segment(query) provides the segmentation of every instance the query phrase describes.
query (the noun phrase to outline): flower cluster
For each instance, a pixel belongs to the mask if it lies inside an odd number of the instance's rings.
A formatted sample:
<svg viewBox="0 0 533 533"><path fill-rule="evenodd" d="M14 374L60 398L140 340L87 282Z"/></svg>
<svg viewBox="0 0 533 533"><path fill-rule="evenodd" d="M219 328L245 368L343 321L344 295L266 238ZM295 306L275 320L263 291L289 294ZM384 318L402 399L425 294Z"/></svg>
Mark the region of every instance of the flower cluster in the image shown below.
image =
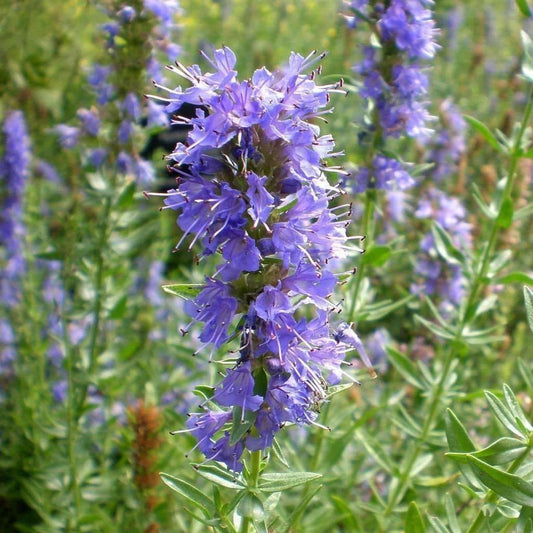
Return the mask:
<svg viewBox="0 0 533 533"><path fill-rule="evenodd" d="M466 123L458 109L453 104L450 99L446 99L439 106L442 127L438 128L433 137L430 146L430 151L426 160L434 165L430 170L432 178L437 181L441 181L456 172L460 160L466 149L465 137Z"/></svg>
<svg viewBox="0 0 533 533"><path fill-rule="evenodd" d="M190 249L196 242L202 247L201 255L220 257L214 276L206 278L202 290L186 306L186 311L203 326L200 338L204 346L211 346L211 352L234 339L239 339L238 357L204 406L204 412L190 414L187 425L207 459L219 460L235 471L240 471L242 450L264 450L272 445L275 434L286 424L315 424L318 405L326 399L328 384L338 383L343 373L341 369L347 349L361 347L357 337L346 324L341 334L332 335L328 318L334 306L329 300L338 278L330 269L332 261L345 257L348 251L346 232L348 208L331 209L328 204L339 192L326 178L324 158L333 155L334 142L330 135L320 136L319 129L311 120L327 112L328 95L339 87L315 85L316 70L308 75L301 73L317 60L314 53L305 58L293 52L285 69L276 73L263 68L255 71L250 79L239 82L235 69L236 57L228 47L215 51L210 62L215 72L203 73L197 65L188 68L180 64L169 69L189 81L190 88L169 90L167 111L174 112L186 103L198 106L196 117L189 120L176 118L191 126L186 144L179 143L170 157L179 173L178 187L165 194L165 207L179 211L177 222L183 233L178 246L190 238Z"/></svg>
<svg viewBox="0 0 533 533"><path fill-rule="evenodd" d="M133 175L141 186L155 180L155 172L151 163L141 157L137 139L141 125L151 131L169 125L169 118L162 107L153 101L141 102L137 95L143 92L144 85L138 81L149 82L144 78L146 71L153 80L163 81L158 55L163 53L165 60L174 60L180 54L181 48L171 40L177 27L173 19L181 11L177 0L156 1L151 0L137 1L132 5L104 9L110 20L101 27L106 36L105 50L109 58L109 64L94 64L89 71L87 80L95 96L96 104L89 109L83 108L77 111L77 126L61 124L54 128L62 147L68 149L76 147L83 138L84 146L93 146L85 153L84 162L89 168L98 168L105 164L111 165L121 174ZM127 56L138 58L138 64L133 64ZM149 46L144 45L147 35Z"/></svg>
<svg viewBox="0 0 533 533"><path fill-rule="evenodd" d="M362 96L375 101L381 127L385 136L397 137L404 134L420 139L427 138L430 131L426 126L430 116L420 98L426 94L428 87L428 79L421 66L420 62L434 57L437 47L433 39L436 33L431 11L426 7L431 3L427 0L392 0L387 7L380 3L362 5L363 3L357 0L354 7L359 12L363 11L374 26L381 47L365 47L363 62L354 68L363 78Z"/></svg>
<svg viewBox="0 0 533 533"><path fill-rule="evenodd" d="M413 287L413 291L429 295L439 295L441 302L440 309L447 315L461 302L465 291L466 281L460 265L447 263L439 257L432 232L428 232L423 238L420 244L420 256L415 267L415 272L420 278L419 283ZM453 244L459 249L465 251L471 248L472 240L471 232L472 228L471 224L466 221L466 211L460 200L432 187L425 194L420 201L415 213L416 218L436 221L451 236Z"/></svg>
<svg viewBox="0 0 533 533"><path fill-rule="evenodd" d="M4 147L3 157L0 161L0 177L2 185L0 192L1 209L0 214L0 247L2 251L0 257L0 297L6 309L11 308L20 301L20 281L26 266L25 258L23 252L23 245L25 232L22 209L25 189L29 174L30 156L30 142L25 119L22 111L15 110L8 113L3 125ZM0 317L0 369L2 374L9 370L15 355L15 339L11 324L6 317Z"/></svg>
<svg viewBox="0 0 533 533"><path fill-rule="evenodd" d="M429 83L422 62L434 57L437 47L434 41L436 31L428 0L392 0L386 3L355 0L347 4L352 14L347 17L349 26L356 27L362 20L368 23L375 39L373 45L364 47L362 61L354 67L355 72L363 78L359 94L369 103L372 115L372 123L367 126L369 130L363 137L379 143L390 137L399 137L406 135L421 141L427 140L431 131L427 125L432 118L427 111L424 97L427 93ZM356 174L355 192L360 192L366 188L379 188L403 190L413 185L414 181L400 162L378 155Z"/></svg>

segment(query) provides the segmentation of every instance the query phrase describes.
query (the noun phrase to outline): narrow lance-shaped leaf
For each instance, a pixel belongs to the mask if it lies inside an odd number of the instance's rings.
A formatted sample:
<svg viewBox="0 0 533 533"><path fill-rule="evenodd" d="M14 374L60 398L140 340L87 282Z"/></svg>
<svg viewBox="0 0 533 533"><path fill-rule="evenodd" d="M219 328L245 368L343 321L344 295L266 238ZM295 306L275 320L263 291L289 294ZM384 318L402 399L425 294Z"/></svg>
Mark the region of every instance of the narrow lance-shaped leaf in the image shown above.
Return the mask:
<svg viewBox="0 0 533 533"><path fill-rule="evenodd" d="M468 115L464 115L465 120L480 133L495 150L499 152L503 151L502 147L495 136L486 125L474 117Z"/></svg>
<svg viewBox="0 0 533 533"><path fill-rule="evenodd" d="M413 500L409 505L405 520L405 533L426 533L426 528L424 522L417 505Z"/></svg>
<svg viewBox="0 0 533 533"><path fill-rule="evenodd" d="M533 14L532 13L529 7L527 0L515 0L518 7L524 16L529 17Z"/></svg>
<svg viewBox="0 0 533 533"><path fill-rule="evenodd" d="M453 452L467 453L475 451L475 447L468 435L463 425L451 409L448 409L445 418L445 428L449 449ZM459 463L459 469L471 486L477 489L481 487L470 467L464 461ZM455 460L453 453L445 455Z"/></svg>
<svg viewBox="0 0 533 533"><path fill-rule="evenodd" d="M391 347L387 347L387 351L389 360L399 373L413 386L421 390L425 389L424 383L420 380L418 371L416 365L403 354Z"/></svg>
<svg viewBox="0 0 533 533"><path fill-rule="evenodd" d="M204 512L208 516L212 516L214 509L214 502L201 491L189 483L185 481L165 473L161 473L160 476L163 482L170 488L185 498Z"/></svg>
<svg viewBox="0 0 533 533"><path fill-rule="evenodd" d="M533 291L528 287L524 285L524 297L527 317L528 323L531 330L533 333Z"/></svg>
<svg viewBox="0 0 533 533"><path fill-rule="evenodd" d="M216 484L223 487L236 490L241 490L245 489L245 485L241 481L236 478L229 472L214 464L210 464L206 465L201 465L196 468L199 475Z"/></svg>
<svg viewBox="0 0 533 533"><path fill-rule="evenodd" d="M467 455L467 460L480 480L489 488L499 495L504 497L511 501L521 505L533 506L533 485L517 475L512 474L500 470L471 455Z"/></svg>
<svg viewBox="0 0 533 533"><path fill-rule="evenodd" d="M462 533L457 516L454 503L450 495L446 493L445 499L445 503L446 513L448 521L448 526L451 532L452 533Z"/></svg>
<svg viewBox="0 0 533 533"><path fill-rule="evenodd" d="M510 227L513 221L514 207L512 199L510 197L506 197L503 201L496 221L497 225L502 228L506 229Z"/></svg>
<svg viewBox="0 0 533 533"><path fill-rule="evenodd" d="M503 403L499 398L489 391L484 391L484 393L491 409L500 422L510 431L519 437L524 437L517 425L513 414Z"/></svg>
<svg viewBox="0 0 533 533"><path fill-rule="evenodd" d="M286 473L274 473L262 475L260 480L259 487L262 492L280 492L318 479L322 477L321 474L310 472L290 472Z"/></svg>
<svg viewBox="0 0 533 533"><path fill-rule="evenodd" d="M521 406L518 401L514 393L510 387L506 383L503 386L504 397L507 404L514 417L520 421L523 427L525 427L528 432L533 431L533 427L528 419L524 413Z"/></svg>
<svg viewBox="0 0 533 533"><path fill-rule="evenodd" d="M500 465L509 463L524 453L527 448L526 444L522 441L514 438L504 437L492 443L485 448L471 453L471 455L488 462L493 465Z"/></svg>
<svg viewBox="0 0 533 533"><path fill-rule="evenodd" d="M431 229L436 249L440 256L449 263L458 265L464 262L464 258L462 252L454 245L450 236L440 224L434 221L431 227Z"/></svg>
<svg viewBox="0 0 533 533"><path fill-rule="evenodd" d="M162 288L164 292L177 296L185 300L189 300L192 299L198 295L204 286L203 284L170 284L168 285L163 285Z"/></svg>

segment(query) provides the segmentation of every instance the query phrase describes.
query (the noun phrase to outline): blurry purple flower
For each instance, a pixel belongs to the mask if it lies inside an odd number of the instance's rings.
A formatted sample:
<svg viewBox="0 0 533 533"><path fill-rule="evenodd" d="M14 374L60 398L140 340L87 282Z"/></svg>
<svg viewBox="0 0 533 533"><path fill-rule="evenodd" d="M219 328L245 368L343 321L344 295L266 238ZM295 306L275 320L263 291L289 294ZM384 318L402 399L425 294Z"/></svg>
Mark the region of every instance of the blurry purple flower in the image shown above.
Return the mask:
<svg viewBox="0 0 533 533"><path fill-rule="evenodd" d="M95 137L98 135L100 127L100 119L96 113L92 110L84 109L78 109L77 116L80 121L82 125L82 129L88 134Z"/></svg>
<svg viewBox="0 0 533 533"><path fill-rule="evenodd" d="M126 95L123 101L123 108L126 113L134 122L138 122L141 117L142 110L140 102L137 96L131 92Z"/></svg>
<svg viewBox="0 0 533 533"><path fill-rule="evenodd" d="M170 124L170 119L165 110L163 106L156 103L152 100L149 100L147 104L148 113L147 116L147 126L152 127L159 126L166 127Z"/></svg>
<svg viewBox="0 0 533 533"><path fill-rule="evenodd" d="M88 153L87 160L90 165L98 169L104 162L107 156L107 150L104 148L97 148L89 151Z"/></svg>
<svg viewBox="0 0 533 533"><path fill-rule="evenodd" d="M173 24L174 16L179 13L180 9L179 1L175 0L144 0L144 8L149 11L161 21L165 26L169 26Z"/></svg>
<svg viewBox="0 0 533 533"><path fill-rule="evenodd" d="M54 400L58 403L64 403L66 399L68 391L68 384L66 380L61 380L53 384L52 388L52 392Z"/></svg>
<svg viewBox="0 0 533 533"><path fill-rule="evenodd" d="M155 181L155 171L153 166L151 162L140 158L136 158L134 166L134 173L136 177L137 182L141 188Z"/></svg>
<svg viewBox="0 0 533 533"><path fill-rule="evenodd" d="M129 6L124 6L124 7L120 9L117 13L117 15L121 21L121 22L125 23L129 23L133 21L136 17L137 15L136 11L133 7Z"/></svg>
<svg viewBox="0 0 533 533"><path fill-rule="evenodd" d="M122 151L117 155L116 165L119 172L126 174L132 172L133 168L133 159L130 155L123 151Z"/></svg>
<svg viewBox="0 0 533 533"><path fill-rule="evenodd" d="M126 119L121 122L118 128L117 132L117 136L120 143L125 144L129 141L131 136L133 132L133 125L131 121Z"/></svg>
<svg viewBox="0 0 533 533"><path fill-rule="evenodd" d="M62 147L66 149L74 148L78 144L81 132L78 127L69 126L64 124L61 124L54 127L53 130L59 137L59 141Z"/></svg>
<svg viewBox="0 0 533 533"><path fill-rule="evenodd" d="M35 163L35 172L46 180L54 183L58 184L62 182L62 178L59 174L55 167L46 161L39 158Z"/></svg>

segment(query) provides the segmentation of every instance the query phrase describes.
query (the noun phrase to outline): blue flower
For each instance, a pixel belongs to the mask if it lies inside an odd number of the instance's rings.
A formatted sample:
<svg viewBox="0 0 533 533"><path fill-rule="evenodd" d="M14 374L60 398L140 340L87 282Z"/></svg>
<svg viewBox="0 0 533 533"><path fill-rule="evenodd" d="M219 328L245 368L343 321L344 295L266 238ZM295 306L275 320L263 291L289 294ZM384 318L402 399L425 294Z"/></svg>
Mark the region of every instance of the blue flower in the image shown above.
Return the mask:
<svg viewBox="0 0 533 533"><path fill-rule="evenodd" d="M273 73L264 68L255 71L249 80L239 82L235 68L236 58L230 48L222 48L207 59L214 70L204 74L198 66L186 67L179 63L168 69L189 81L188 88L168 90L167 114L176 112L184 103L198 106L195 118L177 120L190 128L186 142L179 143L168 157L172 160L179 175L177 187L165 194L165 208L176 210L182 234L177 247L191 237L189 248L198 245L203 256L212 255L217 266L214 276L207 279L201 292L184 306L188 314L202 324L200 340L215 349L240 337L239 356L216 389L211 401L228 410L222 415L209 411L203 415L192 415L188 424L206 458L221 461L237 472L242 468L240 458L244 448L255 450L271 447L275 435L285 423L315 424L317 405L325 399L327 383L337 383L343 374L340 368L349 345L336 342L331 335L327 317L334 307L328 300L338 279L330 270L330 263L347 255L346 219L328 206L340 190L327 182L325 158L333 155L334 142L330 135L322 136L312 119L327 112L328 94L339 89L336 85L317 86L314 74L301 73L316 61L314 54L305 57L293 53L286 68ZM244 416L254 421L248 431L234 444L229 443L228 425L242 423ZM309 320L301 317L304 306L316 316ZM237 411L242 420L232 419Z"/></svg>

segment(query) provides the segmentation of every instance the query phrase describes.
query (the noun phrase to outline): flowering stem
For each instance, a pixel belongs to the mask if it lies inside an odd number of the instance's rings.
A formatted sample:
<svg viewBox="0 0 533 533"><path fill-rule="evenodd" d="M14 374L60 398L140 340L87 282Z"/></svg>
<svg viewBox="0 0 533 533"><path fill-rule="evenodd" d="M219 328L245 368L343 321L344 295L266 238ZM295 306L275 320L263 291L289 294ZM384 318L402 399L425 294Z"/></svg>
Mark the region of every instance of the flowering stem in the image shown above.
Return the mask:
<svg viewBox="0 0 533 533"><path fill-rule="evenodd" d="M458 325L455 336L445 357L440 377L431 396L431 400L421 433L406 462L406 466L399 478L399 482L389 496L388 503L384 513L386 517L392 513L405 493L409 482L412 468L422 449L433 427L444 390L444 385L448 380L452 362L457 355L456 350L462 339L463 331L471 318L478 293L482 285L486 283L486 277L497 240L499 226L497 222L504 207L505 200L512 197L513 185L520 156L520 149L523 136L533 108L533 90L530 89L528 100L520 130L517 136L510 159L507 179L498 210L498 215L491 220L491 228L488 243L483 252L480 265L477 269L471 285L465 307Z"/></svg>

